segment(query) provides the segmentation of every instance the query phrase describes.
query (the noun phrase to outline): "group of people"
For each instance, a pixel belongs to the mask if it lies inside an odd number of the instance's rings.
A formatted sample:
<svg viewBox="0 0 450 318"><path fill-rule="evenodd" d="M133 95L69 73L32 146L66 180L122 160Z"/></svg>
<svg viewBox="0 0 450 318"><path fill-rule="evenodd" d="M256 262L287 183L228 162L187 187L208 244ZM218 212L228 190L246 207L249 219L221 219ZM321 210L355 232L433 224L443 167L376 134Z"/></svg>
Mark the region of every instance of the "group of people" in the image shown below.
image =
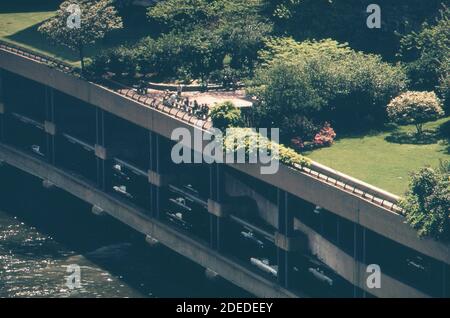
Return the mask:
<svg viewBox="0 0 450 318"><path fill-rule="evenodd" d="M163 105L168 107L172 107L182 109L186 112L204 120L207 119L209 112L209 106L205 103L200 105L197 100L191 101L189 97L183 98L181 95L181 90L179 89L176 93L166 90L163 97Z"/></svg>

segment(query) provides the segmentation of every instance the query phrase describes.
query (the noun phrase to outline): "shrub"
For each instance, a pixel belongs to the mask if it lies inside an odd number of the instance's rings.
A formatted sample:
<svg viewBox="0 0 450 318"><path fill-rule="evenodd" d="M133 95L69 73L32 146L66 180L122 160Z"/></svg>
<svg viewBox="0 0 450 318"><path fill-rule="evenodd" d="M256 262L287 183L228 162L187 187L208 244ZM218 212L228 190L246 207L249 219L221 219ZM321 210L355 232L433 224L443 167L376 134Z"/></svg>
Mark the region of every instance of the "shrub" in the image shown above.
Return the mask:
<svg viewBox="0 0 450 318"><path fill-rule="evenodd" d="M139 71L138 53L136 49L122 45L117 47L107 50L94 57L91 62L87 67L87 72L94 74L98 76L103 74L106 72L110 72L114 73L116 77L124 77L133 78Z"/></svg>
<svg viewBox="0 0 450 318"><path fill-rule="evenodd" d="M392 100L387 107L387 112L390 119L395 122L401 124L414 124L416 127L418 136L422 134L423 126L424 123L438 118L444 114L440 101L434 92L420 92L410 91L400 95Z"/></svg>
<svg viewBox="0 0 450 318"><path fill-rule="evenodd" d="M323 127L315 136L313 142L316 147L328 147L332 145L336 136L336 134L334 130L329 123L326 122Z"/></svg>
<svg viewBox="0 0 450 318"><path fill-rule="evenodd" d="M325 40L318 42L305 41L300 43L288 38L269 41L267 49L260 54L261 60L261 66L256 70L254 79L251 83L247 93L256 95L258 102L255 108L256 118L260 120L259 124L271 124L281 128L284 120L295 115L303 116L314 122L323 122L332 120L332 124L340 130L352 130L369 128L386 120L385 105L400 92L405 90L407 83L406 76L401 66L396 66L383 62L379 56L361 53L353 50L346 45L330 40Z"/></svg>
<svg viewBox="0 0 450 318"><path fill-rule="evenodd" d="M237 151L240 149L244 148L247 159L250 153L259 149L277 149L278 151L271 152L272 160L277 160L286 165L294 167L297 166L305 167L310 165L310 160L290 148L284 146L284 145L276 143L261 135L250 128L229 128L224 139L224 152Z"/></svg>
<svg viewBox="0 0 450 318"><path fill-rule="evenodd" d="M405 198L401 203L401 205L405 212L408 223L414 228L418 230L419 236L429 236L439 240L450 240L450 162L444 162L439 169L435 169L428 167L422 169L412 175L409 188Z"/></svg>
<svg viewBox="0 0 450 318"><path fill-rule="evenodd" d="M293 136L302 140L311 140L319 129L320 128L309 119L304 116L295 114L289 117L285 117L282 122L281 126L283 129L281 132L283 136L287 139Z"/></svg>
<svg viewBox="0 0 450 318"><path fill-rule="evenodd" d="M449 54L450 48L450 9L447 7L443 7L438 18L433 25L425 22L419 32L413 32L405 36L401 40L401 48L398 55L406 62L408 74L412 84L412 88L419 90L435 90L441 79L449 76L449 70L450 58Z"/></svg>
<svg viewBox="0 0 450 318"><path fill-rule="evenodd" d="M239 108L235 107L235 105L230 101L226 101L219 104L212 109L210 115L212 120L215 127L223 130L229 127L236 127L242 124L241 112Z"/></svg>

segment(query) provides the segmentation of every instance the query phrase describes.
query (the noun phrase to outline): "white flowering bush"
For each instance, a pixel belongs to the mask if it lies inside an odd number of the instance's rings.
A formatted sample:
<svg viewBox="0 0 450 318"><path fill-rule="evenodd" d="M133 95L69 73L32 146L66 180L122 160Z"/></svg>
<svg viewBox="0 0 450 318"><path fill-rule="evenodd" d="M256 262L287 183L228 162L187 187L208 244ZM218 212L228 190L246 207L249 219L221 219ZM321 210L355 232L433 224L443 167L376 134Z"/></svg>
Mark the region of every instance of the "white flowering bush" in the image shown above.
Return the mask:
<svg viewBox="0 0 450 318"><path fill-rule="evenodd" d="M410 124L414 124L417 130L417 134L421 135L423 131L423 124L436 119L444 115L444 113L441 102L435 93L436 92L428 92L408 91L395 98L388 104L387 109L388 116L390 120L396 123L405 125Z"/></svg>

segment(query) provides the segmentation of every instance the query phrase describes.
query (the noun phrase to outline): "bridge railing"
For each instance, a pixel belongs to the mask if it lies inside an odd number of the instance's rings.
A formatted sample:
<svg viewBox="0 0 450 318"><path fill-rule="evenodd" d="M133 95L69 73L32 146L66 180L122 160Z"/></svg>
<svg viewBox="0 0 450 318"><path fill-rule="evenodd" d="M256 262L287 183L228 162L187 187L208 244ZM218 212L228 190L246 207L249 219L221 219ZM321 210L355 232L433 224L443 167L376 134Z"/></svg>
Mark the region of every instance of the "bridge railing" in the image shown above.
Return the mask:
<svg viewBox="0 0 450 318"><path fill-rule="evenodd" d="M330 168L312 161L308 167L296 166L293 167L321 181L340 188L344 191L349 192L395 213L403 214L403 211L398 204L400 197L397 196L359 180ZM109 79L103 78L99 81L108 88L128 98L130 98L148 107L152 107L198 127L206 130L212 127L211 121L205 121L192 116L180 109L164 106L161 101L154 97L150 97L140 94L132 88ZM58 60L54 58L43 55L5 41L0 40L0 49L1 49L17 54L58 69L64 72L79 76L81 71L67 63Z"/></svg>
<svg viewBox="0 0 450 318"><path fill-rule="evenodd" d="M340 188L345 191L350 192L385 208L393 212L401 214L404 212L398 204L400 197L364 182L347 175L328 167L313 161L312 161L309 167L297 167L306 173L316 178L332 185Z"/></svg>

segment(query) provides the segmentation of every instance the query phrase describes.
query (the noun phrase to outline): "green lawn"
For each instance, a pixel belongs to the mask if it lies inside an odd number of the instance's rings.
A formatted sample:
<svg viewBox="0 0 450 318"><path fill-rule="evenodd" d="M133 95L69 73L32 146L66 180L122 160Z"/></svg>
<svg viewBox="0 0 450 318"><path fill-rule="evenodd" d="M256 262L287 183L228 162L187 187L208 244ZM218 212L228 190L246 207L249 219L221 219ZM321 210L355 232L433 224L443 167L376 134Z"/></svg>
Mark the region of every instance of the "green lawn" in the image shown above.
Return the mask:
<svg viewBox="0 0 450 318"><path fill-rule="evenodd" d="M307 154L311 159L326 165L396 194L403 194L407 186L409 173L425 165L437 165L440 159L450 159L450 148L444 139L434 141L427 144L416 144L388 141L391 134L415 131L413 127L403 127L393 131L385 132L369 135L354 137L348 137L340 139L330 148L320 149ZM75 66L80 65L76 53L64 47L52 44L37 31L39 25L54 14L57 4L49 0L17 0L0 2L0 38L41 53L49 55L70 63ZM115 32L100 43L88 49L86 53L87 57L95 55L98 51L120 43L136 41L143 36L160 32L146 22L145 11L138 9L134 9L135 11L127 13L124 22L124 29ZM450 127L450 117L426 125L425 129L437 130L445 123Z"/></svg>
<svg viewBox="0 0 450 318"><path fill-rule="evenodd" d="M450 147L447 140L439 133L445 129L448 133L450 125L450 116L425 125L425 130L434 131L435 136L430 135L424 144L413 144L411 140L405 141L392 140L397 135L405 137L405 133L414 132L414 126L401 127L388 132L370 134L365 136L339 138L332 147L320 149L306 154L311 159L371 184L384 189L398 195L402 195L407 189L409 173L426 165L437 166L440 158L450 160Z"/></svg>
<svg viewBox="0 0 450 318"><path fill-rule="evenodd" d="M15 0L10 2L0 1L0 39L7 41L32 50L36 52L48 55L69 63L75 66L79 66L78 55L77 53L65 47L52 43L36 30L42 22L54 15L55 11L58 7L55 1L45 0ZM145 20L145 10L139 7L130 9L126 14L124 21L124 28L113 32L103 40L97 44L86 49L86 57L88 58L93 56L103 49L127 42L134 42L146 35L156 34L159 32Z"/></svg>

